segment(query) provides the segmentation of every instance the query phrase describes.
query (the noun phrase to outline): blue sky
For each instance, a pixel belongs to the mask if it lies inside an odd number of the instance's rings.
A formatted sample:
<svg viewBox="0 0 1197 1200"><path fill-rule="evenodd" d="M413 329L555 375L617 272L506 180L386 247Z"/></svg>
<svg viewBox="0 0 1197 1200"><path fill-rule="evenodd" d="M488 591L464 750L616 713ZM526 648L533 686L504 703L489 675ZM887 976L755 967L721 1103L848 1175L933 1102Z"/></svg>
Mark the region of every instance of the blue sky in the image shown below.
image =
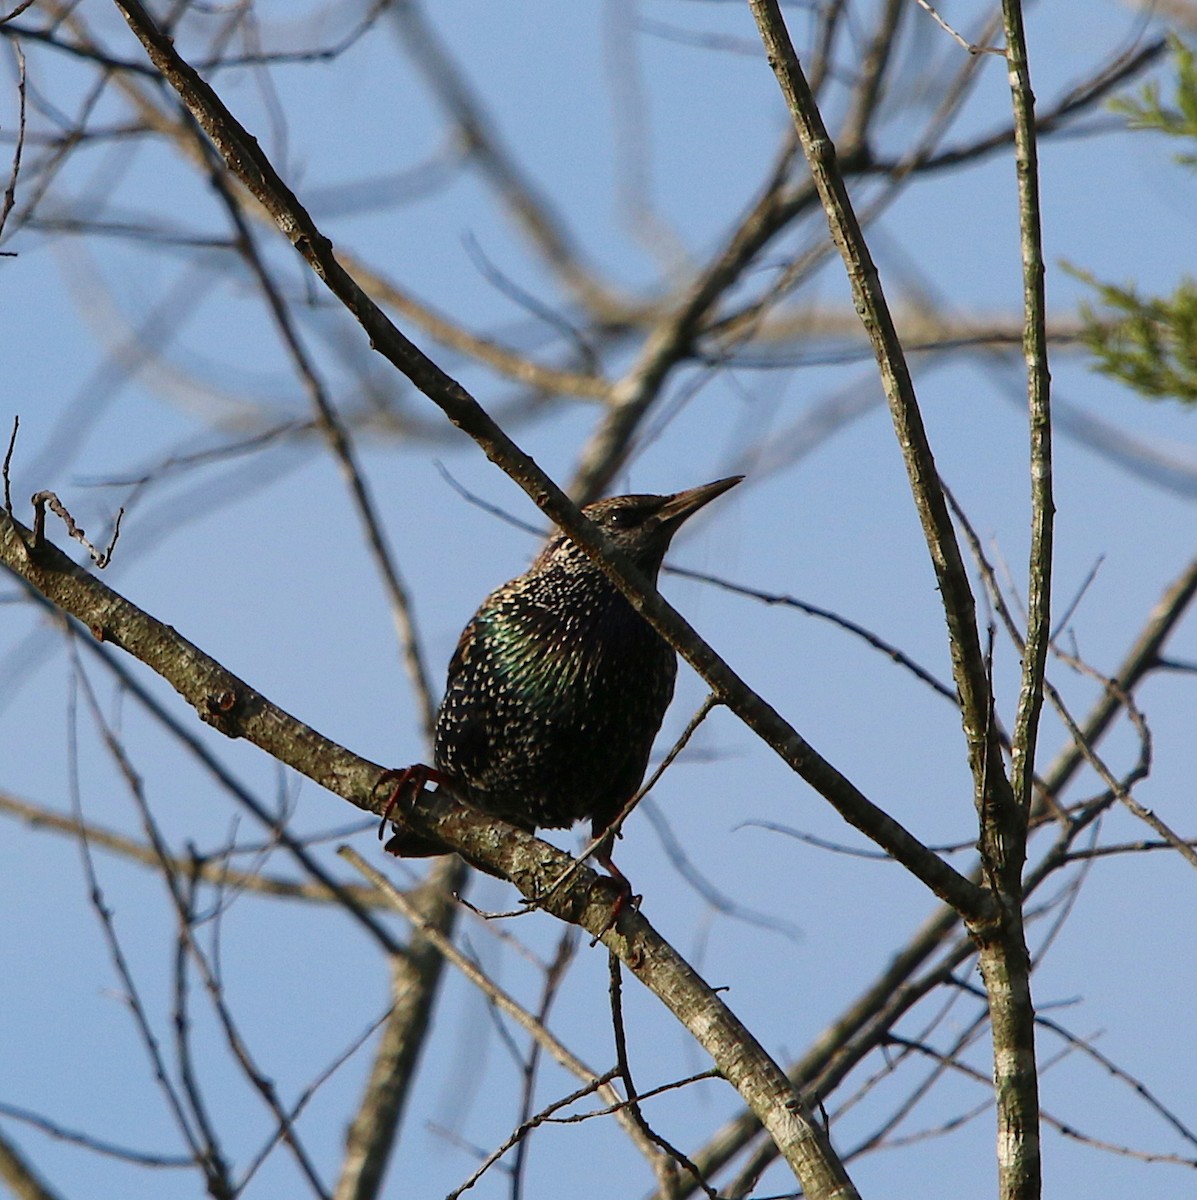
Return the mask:
<svg viewBox="0 0 1197 1200"><path fill-rule="evenodd" d="M702 264L752 198L786 125L777 89L754 44L747 6L714 3L498 4L443 0L432 18L527 173L557 206L587 256L619 287L657 292L668 253ZM5 344L0 426L21 415L13 495L53 487L96 535L146 468L308 413L250 280L219 252L24 231L9 236L0 289ZM373 760L401 765L424 756L384 601L337 470L315 439L303 437L268 452L171 473L133 504L107 581L315 728ZM947 679L942 612L873 367L857 359L717 372L683 405L689 371L676 380L618 488L664 492L712 479L788 445L785 434L838 394L860 400L859 417L726 496L674 546L673 561L830 608L874 630ZM644 909L782 1061L803 1051L933 908L930 896L893 864L832 854L760 827L770 821L861 848L861 839L726 712L717 712L653 795L696 868L722 893L799 928L796 939L712 911L678 874L644 815L629 824L618 861L645 896ZM481 261L558 312L571 312L561 289L469 170L414 200L394 181L446 155L444 123L386 24L332 64L272 69L269 90L249 71L215 81L336 242L470 327L540 349L553 332L486 277ZM4 1026L0 1097L125 1144L171 1149L173 1136L121 1001L70 843L9 821L0 842ZM828 759L929 844L968 842L976 830L957 714L893 664L828 625L675 577L662 591ZM439 473L536 524L533 506L427 404L370 357L360 333L312 287L299 324L340 407L362 413L369 384L412 416L404 431L359 424L361 457L414 601L430 665L438 683L461 627L487 591L525 567L537 541L462 500ZM1194 991L1192 870L1161 853L1099 862L1034 979L1037 1000L1190 1119L1194 1033L1176 1001ZM231 999L264 1068L292 1097L386 1008L386 967L339 916L245 896L228 906L218 928ZM1193 269L1192 181L1159 138L1113 131L1043 143L1044 221L1052 314L1067 319L1083 289L1060 263L1163 292ZM1133 471L1060 432L1056 460L1058 613L1101 560L1071 623L1077 649L1100 670L1113 670L1165 587L1193 555L1192 491ZM869 233L890 300L901 309L920 296L960 319L1019 321L1015 171L1006 154L911 185ZM939 469L1022 593L1027 517L1022 364L1017 351L911 360ZM137 834L138 819L74 694L66 648L42 615L16 604L0 607L0 788L63 812L70 806L70 729L77 728L80 801L91 820ZM439 1197L466 1178L475 1161L456 1140L490 1149L516 1122L510 1061L476 992L450 977L387 1194ZM88 147L55 181L39 215L82 213L226 237L225 219L202 176L165 146L145 140ZM157 817L175 845L219 846L239 820L207 778L98 672L101 707L122 731ZM1157 35L1121 4L1072 0L1028 7L1033 81L1048 105L1117 49ZM989 1113L945 1137L863 1158L851 1171L864 1195L983 1195L994 1175ZM615 1131L589 1124L549 1129L533 1144L527 1195L597 1197L648 1192L652 1182ZM1145 401L1092 373L1080 352L1064 347L1053 358L1054 395L1135 449L1139 442L1197 467L1189 413ZM1095 1137L1183 1154L1167 1127L1078 1052L1044 1072L1044 1108ZM149 1007L168 1033L173 925L158 880L138 866L100 857L101 879ZM1139 698L1155 738L1155 765L1137 797L1184 832L1193 775L1189 677L1154 676ZM1182 1197L1192 1188L1183 1167L1142 1165L1045 1132L1046 1195ZM66 1196L198 1194L192 1177L144 1174L76 1152L11 1122L4 1125ZM582 949L555 1010L554 1029L600 1071L611 1062L605 955ZM202 730L206 743L268 800L289 799L299 831L337 828L355 815L313 785L285 777L261 752ZM964 53L927 19L905 45L898 113L882 127L878 152L900 150L928 117L919 86L958 68ZM628 987L633 1062L642 1088L706 1067L701 1055L651 997ZM232 1154L244 1163L269 1127L196 999L209 1083ZM318 1092L301 1128L329 1179L368 1063L359 1053ZM597 413L579 400L510 430L549 472L566 481ZM730 1089L710 1082L658 1102L650 1114L670 1139L693 1150L739 1106ZM613 196L627 162L621 115L634 98L648 197L669 236L638 237ZM1001 60L988 58L949 145L1008 122L1008 88ZM535 1004L538 980L487 925L465 922L462 940L502 982ZM30 82L70 112L86 88L78 65L28 43ZM279 47L311 41L317 5L258 4L264 40ZM492 411L506 412L519 390L412 333ZM834 1122L837 1146L850 1148L910 1085L903 1074ZM933 1126L981 1102L976 1084L951 1078L902 1131ZM141 54L109 6L90 0L79 11L123 58ZM846 290L839 261L828 260L799 302L844 310ZM763 276L826 232L816 212L764 257ZM685 668L660 746L682 729L704 691ZM253 1184L258 1196L294 1195L294 1165L276 1153ZM282 239L260 232L267 258L300 299L308 286ZM1016 697L1016 655L998 640L998 706L1009 720ZM549 956L561 929L538 913L512 931ZM1057 664L1052 676L1077 711L1093 700L1095 685ZM1101 834L1109 842L1148 836L1129 816L1112 811ZM328 188L369 180L374 206L356 211ZM470 894L483 907L509 908L512 890L488 879ZM1133 760L1134 742L1121 727L1102 748L1120 769ZM543 1103L575 1086L548 1067L536 1096ZM113 88L96 109L100 126L129 112ZM1169 647L1175 658L1197 658L1191 621ZM971 3L941 7L962 28L988 10ZM1045 717L1041 764L1061 746L1061 727ZM186 722L192 714L142 669L137 674ZM13 87L0 87L0 126L13 128ZM969 1005L958 999L945 1028L963 1028ZM809 31L798 4L786 9L799 39ZM507 1195L496 1173L474 1195ZM377 859L372 829L352 844ZM775 1169L764 1194L791 1186ZM987 1071L984 1041L968 1060Z"/></svg>

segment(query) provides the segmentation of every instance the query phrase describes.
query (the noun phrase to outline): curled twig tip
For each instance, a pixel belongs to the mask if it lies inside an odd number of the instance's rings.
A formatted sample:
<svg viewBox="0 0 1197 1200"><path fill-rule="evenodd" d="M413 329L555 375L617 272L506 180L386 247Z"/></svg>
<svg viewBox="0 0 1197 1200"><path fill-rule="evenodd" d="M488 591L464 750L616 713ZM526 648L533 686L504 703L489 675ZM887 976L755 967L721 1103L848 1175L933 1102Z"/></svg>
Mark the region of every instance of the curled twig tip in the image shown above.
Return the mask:
<svg viewBox="0 0 1197 1200"><path fill-rule="evenodd" d="M53 491L43 490L34 494L30 500L35 510L34 527L34 549L39 548L45 541L45 510L47 506L64 522L70 536L85 547L97 568L103 569L110 563L120 532L121 523L125 511L123 506L118 512L107 548L103 551L98 550L85 535L85 531L77 525L69 511ZM7 469L5 470L5 480L7 492Z"/></svg>

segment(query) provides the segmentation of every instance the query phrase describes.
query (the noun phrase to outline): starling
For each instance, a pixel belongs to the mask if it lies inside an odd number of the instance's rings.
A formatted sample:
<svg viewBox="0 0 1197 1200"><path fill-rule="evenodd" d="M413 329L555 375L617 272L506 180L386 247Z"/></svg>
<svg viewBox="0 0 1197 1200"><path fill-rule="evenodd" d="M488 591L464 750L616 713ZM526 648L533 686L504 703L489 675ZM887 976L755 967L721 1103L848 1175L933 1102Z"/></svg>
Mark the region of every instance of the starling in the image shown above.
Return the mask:
<svg viewBox="0 0 1197 1200"><path fill-rule="evenodd" d="M539 827L562 828L590 818L595 838L601 836L641 784L652 746L675 688L676 653L636 611L605 573L565 533L557 532L526 572L491 593L462 632L448 669L447 685L435 728L434 770L416 766L400 777L441 782L464 801L532 833ZM736 476L670 495L624 495L588 504L582 511L654 584L673 535L690 516L741 480ZM447 853L445 845L400 827L386 848L403 857ZM595 855L627 892L631 890L611 861L609 843Z"/></svg>

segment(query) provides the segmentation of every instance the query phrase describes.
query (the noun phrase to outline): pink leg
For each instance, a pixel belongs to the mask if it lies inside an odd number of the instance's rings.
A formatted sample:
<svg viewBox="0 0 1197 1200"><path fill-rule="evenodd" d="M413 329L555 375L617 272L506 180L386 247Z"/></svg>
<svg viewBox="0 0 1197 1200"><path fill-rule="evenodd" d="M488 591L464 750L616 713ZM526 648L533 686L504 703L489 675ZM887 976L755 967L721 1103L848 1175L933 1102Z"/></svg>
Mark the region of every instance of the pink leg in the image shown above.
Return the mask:
<svg viewBox="0 0 1197 1200"><path fill-rule="evenodd" d="M612 858L613 843L609 840L595 852L594 860L606 869L617 892L610 919L603 931L604 934L618 919L623 910L630 905L636 909L642 897L634 894L629 880L615 865Z"/></svg>
<svg viewBox="0 0 1197 1200"><path fill-rule="evenodd" d="M390 787L386 804L382 813L378 833L379 841L384 838L387 823L391 820L393 811L405 793L415 796L430 782L441 784L447 783L445 777L433 768L421 763L417 763L403 769L392 769L384 772L375 785L374 791L385 784Z"/></svg>

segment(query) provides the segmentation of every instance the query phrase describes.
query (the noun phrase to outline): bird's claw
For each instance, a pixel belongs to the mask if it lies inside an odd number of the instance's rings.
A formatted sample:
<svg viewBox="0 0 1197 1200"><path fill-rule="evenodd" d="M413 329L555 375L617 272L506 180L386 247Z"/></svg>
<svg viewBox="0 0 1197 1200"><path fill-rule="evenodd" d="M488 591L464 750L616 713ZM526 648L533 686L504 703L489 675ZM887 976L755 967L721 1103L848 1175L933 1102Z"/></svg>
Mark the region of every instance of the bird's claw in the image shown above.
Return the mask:
<svg viewBox="0 0 1197 1200"><path fill-rule="evenodd" d="M384 771L372 789L375 796L384 785L390 788L381 816L378 831L378 837L380 841L384 838L387 824L391 821L396 807L405 794L415 797L430 782L443 783L443 776L433 768L421 763L417 763L402 769L391 769Z"/></svg>
<svg viewBox="0 0 1197 1200"><path fill-rule="evenodd" d="M629 881L619 873L605 877L600 877L600 883L614 888L617 893L608 918L589 943L591 947L595 946L615 925L625 910L638 912L643 898L642 895L633 893Z"/></svg>

